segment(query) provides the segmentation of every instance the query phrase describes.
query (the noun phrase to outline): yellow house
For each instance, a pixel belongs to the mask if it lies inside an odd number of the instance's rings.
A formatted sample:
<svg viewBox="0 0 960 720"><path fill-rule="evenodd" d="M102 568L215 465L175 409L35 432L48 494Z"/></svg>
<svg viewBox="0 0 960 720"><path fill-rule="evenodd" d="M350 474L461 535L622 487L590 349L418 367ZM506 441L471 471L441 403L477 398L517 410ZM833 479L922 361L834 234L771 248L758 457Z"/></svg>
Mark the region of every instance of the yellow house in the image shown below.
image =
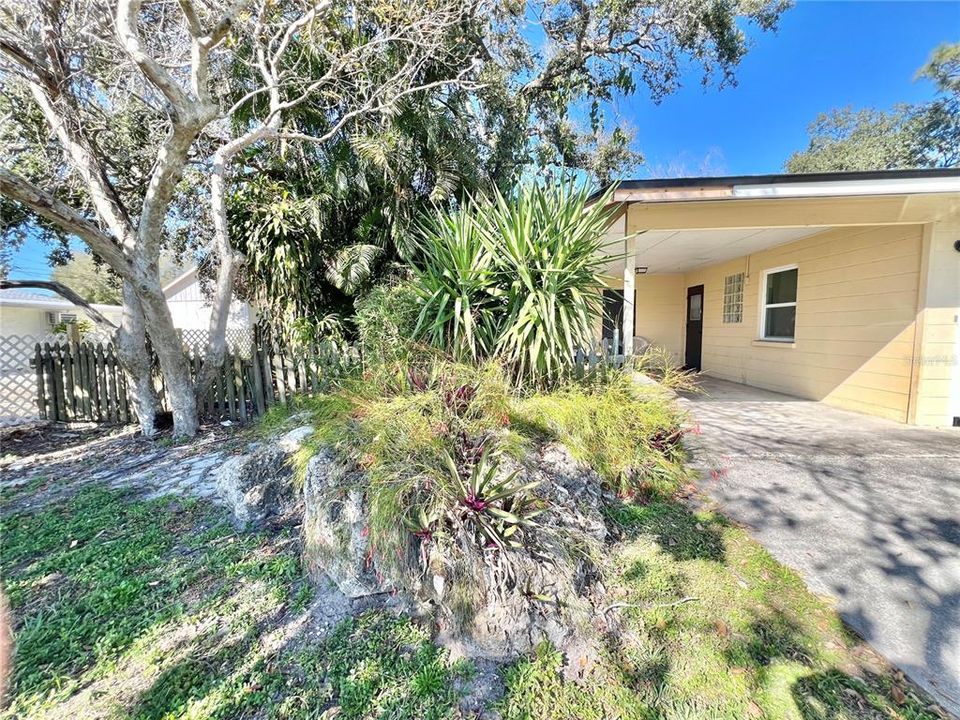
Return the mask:
<svg viewBox="0 0 960 720"><path fill-rule="evenodd" d="M911 424L939 426L960 425L960 170L920 170L627 181L619 183L612 197L618 208L608 232L608 311L618 316L625 352L646 341L667 348L685 365L710 375Z"/></svg>

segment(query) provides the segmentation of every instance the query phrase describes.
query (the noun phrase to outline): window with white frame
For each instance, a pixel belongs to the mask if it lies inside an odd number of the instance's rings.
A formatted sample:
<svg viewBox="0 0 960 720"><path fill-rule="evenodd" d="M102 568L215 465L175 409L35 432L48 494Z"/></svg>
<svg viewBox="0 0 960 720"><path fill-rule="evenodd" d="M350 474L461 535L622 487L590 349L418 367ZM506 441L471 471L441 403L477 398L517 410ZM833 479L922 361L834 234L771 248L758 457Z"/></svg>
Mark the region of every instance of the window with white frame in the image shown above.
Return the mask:
<svg viewBox="0 0 960 720"><path fill-rule="evenodd" d="M762 339L774 341L793 341L795 336L797 288L798 270L796 266L770 269L764 272L762 287L762 298L760 335Z"/></svg>
<svg viewBox="0 0 960 720"><path fill-rule="evenodd" d="M723 323L741 323L743 314L743 305L744 273L737 273L725 277L723 303Z"/></svg>

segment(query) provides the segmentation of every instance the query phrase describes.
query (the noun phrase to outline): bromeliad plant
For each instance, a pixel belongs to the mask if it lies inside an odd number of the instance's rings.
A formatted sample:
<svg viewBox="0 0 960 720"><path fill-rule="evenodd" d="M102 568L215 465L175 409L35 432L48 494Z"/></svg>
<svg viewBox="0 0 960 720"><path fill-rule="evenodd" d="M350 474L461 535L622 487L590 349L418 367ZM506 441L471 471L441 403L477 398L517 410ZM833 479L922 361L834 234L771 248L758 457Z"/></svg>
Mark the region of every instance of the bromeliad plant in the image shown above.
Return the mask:
<svg viewBox="0 0 960 720"><path fill-rule="evenodd" d="M523 484L515 483L519 471L514 471L501 480L500 464L494 460L486 450L470 468L468 476L457 464L450 454L446 455L448 490L460 511L452 513L473 526L479 539L483 544L503 550L522 547L517 536L521 530L536 528L535 518L543 512L536 501L529 493L540 484L536 481Z"/></svg>
<svg viewBox="0 0 960 720"><path fill-rule="evenodd" d="M498 192L488 197L477 198L456 212L438 212L421 223L413 272L420 308L415 334L461 361L497 357L511 369L515 380L542 388L568 375L573 366L575 349L590 344L602 312L603 268L610 258L603 251L605 232L611 218L610 191L592 201L587 190L570 182L557 185L528 185L509 198Z"/></svg>

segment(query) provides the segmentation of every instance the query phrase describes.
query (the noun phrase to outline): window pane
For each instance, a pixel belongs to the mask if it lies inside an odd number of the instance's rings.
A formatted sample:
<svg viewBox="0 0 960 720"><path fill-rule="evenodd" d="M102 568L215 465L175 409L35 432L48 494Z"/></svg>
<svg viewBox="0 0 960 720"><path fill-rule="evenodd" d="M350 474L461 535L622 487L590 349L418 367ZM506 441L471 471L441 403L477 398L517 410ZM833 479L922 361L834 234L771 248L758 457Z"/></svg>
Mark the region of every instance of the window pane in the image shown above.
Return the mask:
<svg viewBox="0 0 960 720"><path fill-rule="evenodd" d="M798 271L795 267L794 269L773 273L767 275L766 300L766 304L771 304L792 302L796 302L796 296Z"/></svg>
<svg viewBox="0 0 960 720"><path fill-rule="evenodd" d="M689 321L695 322L700 320L702 315L702 295L697 294L695 295L691 295L689 299Z"/></svg>
<svg viewBox="0 0 960 720"><path fill-rule="evenodd" d="M765 337L769 338L786 339L793 339L795 330L796 308L794 305L785 307L767 308L765 320Z"/></svg>

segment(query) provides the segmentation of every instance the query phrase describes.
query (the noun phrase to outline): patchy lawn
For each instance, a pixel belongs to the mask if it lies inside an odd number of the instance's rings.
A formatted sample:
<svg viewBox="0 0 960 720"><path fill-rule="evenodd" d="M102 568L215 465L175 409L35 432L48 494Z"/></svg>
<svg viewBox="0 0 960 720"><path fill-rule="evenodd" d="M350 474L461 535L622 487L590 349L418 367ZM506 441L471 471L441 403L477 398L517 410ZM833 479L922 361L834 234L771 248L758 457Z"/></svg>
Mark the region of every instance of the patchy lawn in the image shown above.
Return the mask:
<svg viewBox="0 0 960 720"><path fill-rule="evenodd" d="M613 558L619 582L614 591L628 618L623 634L609 647L600 680L581 687L557 681L560 658L544 647L537 657L517 664L505 674L508 693L502 705L504 718L771 718L834 720L861 718L938 718L940 710L847 629L826 603L809 592L796 574L780 565L745 532L712 513L693 513L679 503L662 501L645 505L625 505L611 511L609 519L623 531L623 540Z"/></svg>
<svg viewBox="0 0 960 720"><path fill-rule="evenodd" d="M341 719L367 717L370 711L389 717L445 717L456 701L452 683L466 668L449 665L423 629L408 620L374 613L342 622L326 633L323 608L313 607L313 591L301 575L295 538L287 531L275 535L235 534L221 512L195 502L136 501L118 492L87 489L71 499L33 513L3 519L5 586L17 620L17 656L9 717L52 718L116 717L150 719L185 718L315 718L320 709L339 706Z"/></svg>
<svg viewBox="0 0 960 720"><path fill-rule="evenodd" d="M88 487L42 506L27 507L15 497L31 491L23 486L10 498L4 492L1 554L4 586L14 611L18 649L11 698L3 716L21 718L465 718L459 702L473 672L469 664L452 662L430 642L428 631L412 620L375 610L344 620L307 583L299 563L297 528L253 534L235 534L223 511L207 502L167 498L145 500L127 491ZM617 580L610 597L624 615L624 627L589 681L580 686L560 681L561 658L549 648L502 671L505 694L487 710L506 718L795 718L809 720L937 718L936 709L842 625L828 605L810 594L796 575L780 566L742 530L709 513L693 514L680 503L661 500L610 509L609 520L621 536L610 557Z"/></svg>

